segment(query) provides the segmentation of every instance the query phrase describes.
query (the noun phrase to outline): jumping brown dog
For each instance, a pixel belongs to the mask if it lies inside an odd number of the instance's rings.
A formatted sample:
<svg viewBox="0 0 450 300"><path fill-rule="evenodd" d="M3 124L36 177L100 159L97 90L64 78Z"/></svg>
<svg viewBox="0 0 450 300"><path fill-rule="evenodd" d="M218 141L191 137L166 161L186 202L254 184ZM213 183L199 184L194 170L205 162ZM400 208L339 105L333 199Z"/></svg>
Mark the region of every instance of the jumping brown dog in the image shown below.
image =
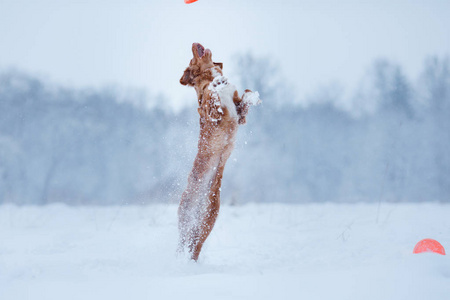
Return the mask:
<svg viewBox="0 0 450 300"><path fill-rule="evenodd" d="M200 117L200 133L197 153L192 170L189 175L187 188L182 195L178 211L180 236L179 245L179 252L187 248L190 254L191 259L197 261L204 242L212 230L218 215L220 206L220 188L225 165L234 147L235 138L239 124L245 124L249 106L253 100L259 94L246 90L242 98L238 94L236 89L223 75L222 70L223 64L212 62L212 54L210 50L204 48L201 44L195 43L192 46L193 57L180 80L180 84L194 87L196 91L199 105L198 110Z"/></svg>

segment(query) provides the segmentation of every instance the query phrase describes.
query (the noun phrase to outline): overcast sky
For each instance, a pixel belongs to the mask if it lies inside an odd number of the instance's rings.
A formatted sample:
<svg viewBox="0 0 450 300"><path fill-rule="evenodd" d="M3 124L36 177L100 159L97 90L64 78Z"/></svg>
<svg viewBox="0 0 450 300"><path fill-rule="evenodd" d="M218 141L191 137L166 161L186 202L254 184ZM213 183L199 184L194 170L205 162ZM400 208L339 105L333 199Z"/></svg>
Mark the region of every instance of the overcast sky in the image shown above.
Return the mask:
<svg viewBox="0 0 450 300"><path fill-rule="evenodd" d="M190 49L192 42L200 42L212 50L214 60L224 62L227 77L233 82L232 73L226 66L231 66L234 53L250 51L257 55L271 57L300 95L311 93L321 85L339 83L351 89L374 59L384 57L400 63L407 74L413 78L419 73L426 55L450 55L450 0L367 0L336 1L330 0L202 0L186 6L183 0L98 0L82 1L60 0L0 0L0 69L12 67L46 77L56 83L78 87L116 84L123 87L143 87L151 94L165 93L173 103L181 103L195 93L179 84L179 80L191 57Z"/></svg>

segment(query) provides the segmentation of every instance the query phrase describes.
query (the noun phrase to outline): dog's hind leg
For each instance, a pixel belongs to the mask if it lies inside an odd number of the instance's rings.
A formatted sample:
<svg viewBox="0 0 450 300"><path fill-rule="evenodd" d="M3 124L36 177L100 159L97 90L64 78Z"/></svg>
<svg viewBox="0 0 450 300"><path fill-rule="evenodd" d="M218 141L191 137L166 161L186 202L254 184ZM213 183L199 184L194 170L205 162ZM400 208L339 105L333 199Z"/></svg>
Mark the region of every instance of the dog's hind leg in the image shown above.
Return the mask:
<svg viewBox="0 0 450 300"><path fill-rule="evenodd" d="M200 221L197 228L198 230L193 238L193 243L191 248L190 246L191 258L195 261L197 261L203 245L205 241L211 232L213 228L219 213L220 205L220 195L214 195L210 194L209 201L208 205L203 213L203 216Z"/></svg>
<svg viewBox="0 0 450 300"><path fill-rule="evenodd" d="M199 255L201 251L203 245L205 241L211 232L214 226L218 216L220 208L220 189L222 181L223 174L226 162L230 155L233 148L233 144L228 144L225 148L211 183L208 200L209 200L208 205L205 210L203 216L202 220L200 223L201 228L199 232L200 234L196 240L192 253L192 259L197 261Z"/></svg>
<svg viewBox="0 0 450 300"><path fill-rule="evenodd" d="M220 158L207 151L200 150L194 163L194 166L188 179L188 186L182 196L178 211L179 223L179 230L180 236L178 248L180 252L187 248L193 260L197 260L202 246L210 232L217 216L216 207L219 203L219 196L216 192L212 197L211 187L214 183Z"/></svg>

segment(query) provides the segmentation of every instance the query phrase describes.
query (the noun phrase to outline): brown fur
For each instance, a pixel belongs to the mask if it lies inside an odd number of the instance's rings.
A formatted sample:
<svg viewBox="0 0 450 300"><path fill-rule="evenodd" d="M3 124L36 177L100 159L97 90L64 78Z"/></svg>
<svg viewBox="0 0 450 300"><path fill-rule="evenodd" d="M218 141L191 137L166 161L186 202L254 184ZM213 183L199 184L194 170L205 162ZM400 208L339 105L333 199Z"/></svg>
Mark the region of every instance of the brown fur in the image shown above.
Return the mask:
<svg viewBox="0 0 450 300"><path fill-rule="evenodd" d="M248 104L243 102L237 91L232 95L234 106L230 109L236 109L237 116L234 112L230 112L226 106L222 105L219 95L208 88L214 79L214 75L222 75L223 64L213 62L211 51L203 48L200 44L194 43L192 47L193 57L180 80L181 84L191 86L195 88L199 105L198 110L200 117L200 133L198 145L198 150L191 173L189 174L187 187L182 195L178 211L180 237L179 250L187 248L192 259L197 261L204 242L212 230L218 215L220 206L220 189L225 165L233 149L235 138L239 124L245 124L245 117L248 112Z"/></svg>

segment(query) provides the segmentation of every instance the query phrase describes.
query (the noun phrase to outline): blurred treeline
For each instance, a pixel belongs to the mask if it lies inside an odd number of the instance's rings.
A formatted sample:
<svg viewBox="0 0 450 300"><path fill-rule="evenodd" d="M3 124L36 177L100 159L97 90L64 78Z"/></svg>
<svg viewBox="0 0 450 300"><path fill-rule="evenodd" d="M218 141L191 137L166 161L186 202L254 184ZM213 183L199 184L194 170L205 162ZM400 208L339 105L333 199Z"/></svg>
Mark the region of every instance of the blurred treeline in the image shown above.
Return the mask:
<svg viewBox="0 0 450 300"><path fill-rule="evenodd" d="M416 79L408 78L397 64L384 60L374 61L354 93L349 93L337 85L324 86L311 96L295 95L295 85L302 83L282 80L282 74L270 60L246 54L237 56L232 81L240 87L259 91L264 104L252 108L246 125L240 128L236 148L225 169L221 200L231 203L258 202L326 202L389 201L408 202L431 201L450 202L450 58L431 57L425 60L422 74ZM196 151L198 128L195 93L192 89L192 105L176 111L167 107L164 95L150 96L139 93L125 93L113 88L98 90L79 90L60 87L41 79L16 71L2 71L0 75L0 203L37 204L60 202L71 204L114 204L177 201L185 185Z"/></svg>

